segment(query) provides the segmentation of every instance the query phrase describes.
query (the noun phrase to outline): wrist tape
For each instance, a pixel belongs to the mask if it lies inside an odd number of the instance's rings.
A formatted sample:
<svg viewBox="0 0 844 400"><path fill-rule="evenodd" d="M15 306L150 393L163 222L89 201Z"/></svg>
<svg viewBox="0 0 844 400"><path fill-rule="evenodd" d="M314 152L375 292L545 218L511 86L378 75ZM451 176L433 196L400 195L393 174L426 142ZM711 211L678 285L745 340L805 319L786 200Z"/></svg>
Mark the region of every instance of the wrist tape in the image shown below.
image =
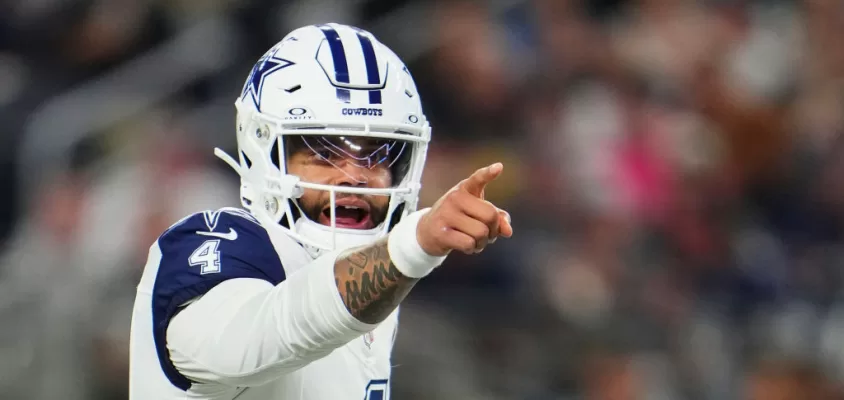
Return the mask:
<svg viewBox="0 0 844 400"><path fill-rule="evenodd" d="M446 256L437 257L429 255L420 245L417 239L417 228L420 218L430 210L426 208L412 213L404 217L391 231L388 238L388 249L390 257L393 263L400 272L406 276L412 278L421 278L427 275L444 261Z"/></svg>

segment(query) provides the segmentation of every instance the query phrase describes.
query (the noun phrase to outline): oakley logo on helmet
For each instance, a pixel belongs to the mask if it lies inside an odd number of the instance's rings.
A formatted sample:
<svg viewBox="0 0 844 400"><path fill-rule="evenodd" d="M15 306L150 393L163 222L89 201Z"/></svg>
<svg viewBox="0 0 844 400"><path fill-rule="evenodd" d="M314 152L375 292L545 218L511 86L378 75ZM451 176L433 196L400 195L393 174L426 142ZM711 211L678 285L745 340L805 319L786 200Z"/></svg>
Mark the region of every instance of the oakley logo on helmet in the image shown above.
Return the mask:
<svg viewBox="0 0 844 400"><path fill-rule="evenodd" d="M288 115L283 118L286 120L304 120L313 119L312 114L309 109L302 107L294 107L287 110Z"/></svg>

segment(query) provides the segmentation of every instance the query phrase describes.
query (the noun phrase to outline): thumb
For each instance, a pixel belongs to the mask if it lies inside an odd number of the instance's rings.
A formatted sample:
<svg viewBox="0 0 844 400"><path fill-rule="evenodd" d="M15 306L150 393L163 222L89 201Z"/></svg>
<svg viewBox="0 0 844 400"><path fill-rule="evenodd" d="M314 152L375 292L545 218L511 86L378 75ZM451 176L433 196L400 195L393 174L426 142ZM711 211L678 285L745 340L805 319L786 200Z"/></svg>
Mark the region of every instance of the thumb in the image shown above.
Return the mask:
<svg viewBox="0 0 844 400"><path fill-rule="evenodd" d="M459 184L460 188L479 198L483 198L483 193L485 188L488 183L496 179L503 172L503 165L499 162L477 170L468 178L463 181Z"/></svg>

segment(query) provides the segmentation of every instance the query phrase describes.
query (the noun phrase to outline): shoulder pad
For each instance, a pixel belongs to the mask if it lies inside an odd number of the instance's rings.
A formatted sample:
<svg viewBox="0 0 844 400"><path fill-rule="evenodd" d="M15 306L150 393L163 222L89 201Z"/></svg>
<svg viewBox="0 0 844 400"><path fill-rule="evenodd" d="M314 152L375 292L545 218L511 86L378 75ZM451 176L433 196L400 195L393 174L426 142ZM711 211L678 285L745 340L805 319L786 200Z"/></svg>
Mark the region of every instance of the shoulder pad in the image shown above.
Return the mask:
<svg viewBox="0 0 844 400"><path fill-rule="evenodd" d="M187 275L205 280L222 280L243 277L264 279L275 285L284 280L284 270L266 231L255 218L243 210L229 208L215 211L208 211L192 215L170 228L160 237L158 242L162 252L162 261L156 281L157 285L161 283L161 278L174 274L184 278Z"/></svg>
<svg viewBox="0 0 844 400"><path fill-rule="evenodd" d="M170 361L166 346L166 331L170 321L180 308L191 300L203 295L225 280L241 278L251 278L265 280L275 286L285 280L285 273L278 255L266 231L251 214L239 209L225 208L217 211L208 211L191 215L171 227L158 238L158 245L161 251L161 259L152 292L152 307L155 341L162 367L172 383L185 390L190 387L190 382L177 371Z"/></svg>

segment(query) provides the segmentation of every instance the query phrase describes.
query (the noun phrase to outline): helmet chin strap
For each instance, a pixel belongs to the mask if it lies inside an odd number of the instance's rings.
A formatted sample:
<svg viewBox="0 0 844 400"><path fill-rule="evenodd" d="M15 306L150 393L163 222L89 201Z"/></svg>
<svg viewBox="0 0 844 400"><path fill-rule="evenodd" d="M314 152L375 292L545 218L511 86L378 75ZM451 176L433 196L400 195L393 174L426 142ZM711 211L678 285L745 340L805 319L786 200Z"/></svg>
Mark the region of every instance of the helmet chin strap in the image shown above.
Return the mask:
<svg viewBox="0 0 844 400"><path fill-rule="evenodd" d="M322 243L334 243L333 250L344 250L349 248L362 246L371 243L379 237L383 230L383 224L371 229L365 230L361 230L334 228L313 221L306 217L301 217L296 221L295 228L297 234ZM304 245L305 248L311 256L315 258L327 250L320 248L308 245Z"/></svg>
<svg viewBox="0 0 844 400"><path fill-rule="evenodd" d="M333 250L343 250L372 243L387 232L385 225L392 219L402 195L394 196L389 203L387 219L372 229L362 230L337 228L335 210L337 189L330 186L301 182L297 178L293 180L282 180L276 189L289 189L284 191L287 196L277 197L267 197L274 200L279 208L285 208L281 212L278 220L272 221L275 217L268 214L269 210L253 209L255 207L261 207L261 204L250 206L251 211L268 230L275 231L282 231L301 243L311 257L315 258L329 250L325 246ZM295 198L294 192L300 192L301 188L297 190L297 186L329 191L331 210L331 225L327 226L307 218ZM219 148L215 148L215 155L232 167L243 179L246 175L244 169L235 159ZM285 218L292 219L291 210L287 209L290 205L287 199L293 200L295 207L299 209L299 217L289 229L281 225L281 220ZM342 188L341 192L358 193L366 193L366 189L348 188ZM412 188L408 188L408 192L413 192Z"/></svg>
<svg viewBox="0 0 844 400"><path fill-rule="evenodd" d="M329 190L330 225L326 225L313 220L307 216L297 200L292 201L301 214L294 224L294 230L297 234L320 243L325 243L333 250L344 250L369 244L384 234L384 222L375 227L366 230L338 228L336 224L336 190ZM305 248L314 259L327 250L316 246L311 246L303 243Z"/></svg>

